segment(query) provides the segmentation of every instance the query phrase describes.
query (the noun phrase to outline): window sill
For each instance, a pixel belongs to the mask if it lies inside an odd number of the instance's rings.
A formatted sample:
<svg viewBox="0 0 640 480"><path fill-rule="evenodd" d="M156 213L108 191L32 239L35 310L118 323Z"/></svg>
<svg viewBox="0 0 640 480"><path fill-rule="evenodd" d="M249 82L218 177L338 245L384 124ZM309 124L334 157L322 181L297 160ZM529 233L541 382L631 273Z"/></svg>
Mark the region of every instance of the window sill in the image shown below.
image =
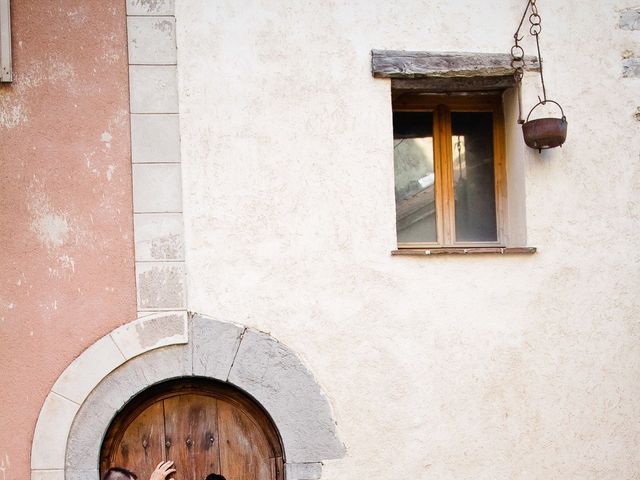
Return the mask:
<svg viewBox="0 0 640 480"><path fill-rule="evenodd" d="M536 247L450 247L448 248L435 248L421 249L411 248L394 250L390 253L393 255L425 256L434 255L452 255L487 254L532 254L536 253L537 249Z"/></svg>

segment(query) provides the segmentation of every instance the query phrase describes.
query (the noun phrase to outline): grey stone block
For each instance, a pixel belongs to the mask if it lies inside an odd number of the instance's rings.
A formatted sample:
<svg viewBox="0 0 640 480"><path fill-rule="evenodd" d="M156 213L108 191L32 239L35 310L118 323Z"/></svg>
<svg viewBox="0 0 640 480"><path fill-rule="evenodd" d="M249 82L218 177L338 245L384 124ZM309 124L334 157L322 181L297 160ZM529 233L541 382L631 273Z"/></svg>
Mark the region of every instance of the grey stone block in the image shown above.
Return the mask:
<svg viewBox="0 0 640 480"><path fill-rule="evenodd" d="M640 7L624 9L620 12L619 27L624 30L640 30Z"/></svg>
<svg viewBox="0 0 640 480"><path fill-rule="evenodd" d="M193 374L226 381L234 358L239 346L243 328L230 323L222 322L196 314L192 319L191 336L191 341L193 348Z"/></svg>
<svg viewBox="0 0 640 480"><path fill-rule="evenodd" d="M65 476L65 480L99 480L99 471L94 469L95 470L75 470L71 469L66 471Z"/></svg>
<svg viewBox="0 0 640 480"><path fill-rule="evenodd" d="M143 373L148 383L147 387L166 380L177 378L192 376L192 355L190 345L176 345L152 351L138 358L136 363Z"/></svg>
<svg viewBox="0 0 640 480"><path fill-rule="evenodd" d="M634 58L623 59L623 77L628 78L640 78L640 57L632 57Z"/></svg>
<svg viewBox="0 0 640 480"><path fill-rule="evenodd" d="M130 89L130 101L131 113L178 113L177 70L175 66L162 66L132 65L129 67Z"/></svg>
<svg viewBox="0 0 640 480"><path fill-rule="evenodd" d="M65 462L67 470L89 471L98 467L100 447L109 425L117 412L136 395L154 384L170 379L191 376L191 349L189 345L174 345L147 352L130 360L112 372L100 383L83 404L76 416L70 431Z"/></svg>
<svg viewBox="0 0 640 480"><path fill-rule="evenodd" d="M173 15L175 11L175 5L174 0L127 0L127 15Z"/></svg>
<svg viewBox="0 0 640 480"><path fill-rule="evenodd" d="M135 213L180 213L182 209L181 170L180 164L133 164L132 168L133 180L133 204Z"/></svg>
<svg viewBox="0 0 640 480"><path fill-rule="evenodd" d="M287 463L285 466L286 476L287 480L320 480L322 473L322 463Z"/></svg>
<svg viewBox="0 0 640 480"><path fill-rule="evenodd" d="M127 18L128 50L130 65L175 65L177 59L175 29L175 17L169 16L155 17L141 17L136 16Z"/></svg>
<svg viewBox="0 0 640 480"><path fill-rule="evenodd" d="M135 256L137 261L180 260L184 260L183 218L181 213L156 213L152 214L134 214L134 220L135 242Z"/></svg>
<svg viewBox="0 0 640 480"><path fill-rule="evenodd" d="M96 470L99 465L99 455L103 438L109 425L117 410L115 410L104 401L91 394L79 411L70 430L69 439L67 444L65 462L67 470L86 471Z"/></svg>
<svg viewBox="0 0 640 480"><path fill-rule="evenodd" d="M313 377L292 351L266 334L249 329L244 334L229 376L229 381L243 389L256 398L272 416L282 437L288 461L292 463L312 463L327 459L341 458L346 450L337 437L329 403Z"/></svg>
<svg viewBox="0 0 640 480"><path fill-rule="evenodd" d="M132 163L180 163L180 143L179 116L175 114L133 114L131 118Z"/></svg>
<svg viewBox="0 0 640 480"><path fill-rule="evenodd" d="M186 303L185 278L185 270L184 263L180 262L136 262L136 267L138 302L138 310L181 309L185 307Z"/></svg>

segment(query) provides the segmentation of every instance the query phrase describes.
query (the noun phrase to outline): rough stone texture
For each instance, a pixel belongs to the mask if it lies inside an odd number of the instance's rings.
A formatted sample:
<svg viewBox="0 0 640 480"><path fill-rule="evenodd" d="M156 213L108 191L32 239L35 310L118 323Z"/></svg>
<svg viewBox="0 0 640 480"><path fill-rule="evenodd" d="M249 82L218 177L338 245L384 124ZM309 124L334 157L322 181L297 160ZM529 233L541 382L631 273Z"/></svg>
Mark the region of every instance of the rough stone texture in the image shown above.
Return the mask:
<svg viewBox="0 0 640 480"><path fill-rule="evenodd" d="M50 393L45 401L36 425L32 446L31 457L31 469L57 469L64 468L64 454L68 436L74 416L79 409L79 405L54 393Z"/></svg>
<svg viewBox="0 0 640 480"><path fill-rule="evenodd" d="M137 261L180 260L184 260L184 247L182 214L178 213L155 213L153 214L134 214L134 220L135 242L135 255Z"/></svg>
<svg viewBox="0 0 640 480"><path fill-rule="evenodd" d="M187 316L185 312L166 312L147 316L125 325L112 332L111 336L122 353L129 359L140 354L163 346L188 343L188 337Z"/></svg>
<svg viewBox="0 0 640 480"><path fill-rule="evenodd" d="M636 78L640 78L640 57L633 57L631 58L623 59L623 77L627 78L631 77Z"/></svg>
<svg viewBox="0 0 640 480"><path fill-rule="evenodd" d="M185 276L185 267L183 262L136 262L136 270L138 293L138 307L140 311L149 310L169 310L184 309L186 305Z"/></svg>
<svg viewBox="0 0 640 480"><path fill-rule="evenodd" d="M180 162L179 116L175 114L133 114L131 118L132 163L176 163Z"/></svg>
<svg viewBox="0 0 640 480"><path fill-rule="evenodd" d="M136 394L154 384L168 379L191 376L191 347L184 345L173 345L145 353L132 359L110 374L89 396L78 413L71 429L66 454L66 468L73 470L92 470L98 465L101 442L111 421L118 410Z"/></svg>
<svg viewBox="0 0 640 480"><path fill-rule="evenodd" d="M133 204L135 213L148 213L181 212L182 208L181 179L181 169L179 164L133 164Z"/></svg>
<svg viewBox="0 0 640 480"><path fill-rule="evenodd" d="M176 64L175 17L167 16L163 17L127 17L129 65L154 65L158 64L163 65L171 65Z"/></svg>
<svg viewBox="0 0 640 480"><path fill-rule="evenodd" d="M174 0L127 0L127 15L173 15L175 11Z"/></svg>
<svg viewBox="0 0 640 480"><path fill-rule="evenodd" d="M130 77L130 101L131 113L178 113L178 104L176 66L154 66L132 65L129 67Z"/></svg>
<svg viewBox="0 0 640 480"><path fill-rule="evenodd" d="M57 470L33 470L31 476L31 480L69 480L65 478L65 472L61 468Z"/></svg>
<svg viewBox="0 0 640 480"><path fill-rule="evenodd" d="M640 7L636 7L623 10L620 12L619 27L624 30L640 30Z"/></svg>
<svg viewBox="0 0 640 480"><path fill-rule="evenodd" d="M105 336L87 349L66 369L53 386L52 391L77 403L81 404L94 387L110 372L123 363L125 359L110 336Z"/></svg>
<svg viewBox="0 0 640 480"><path fill-rule="evenodd" d="M285 466L287 480L317 480L321 478L322 474L322 463L287 463Z"/></svg>
<svg viewBox="0 0 640 480"><path fill-rule="evenodd" d="M229 376L229 381L247 391L263 405L273 418L280 432L286 453L287 460L294 463L315 462L321 459L341 458L346 451L337 438L329 404L316 381L294 353L268 335L254 330L246 330L243 337Z"/></svg>
<svg viewBox="0 0 640 480"><path fill-rule="evenodd" d="M65 480L99 480L99 471L95 469L90 470L68 470L65 474Z"/></svg>
<svg viewBox="0 0 640 480"><path fill-rule="evenodd" d="M192 351L190 346L185 346L176 345L152 351L145 355L141 359L140 368L148 382L148 386L166 380L188 376L192 376Z"/></svg>
<svg viewBox="0 0 640 480"><path fill-rule="evenodd" d="M201 315L194 315L191 320L191 340L193 351L193 374L226 381L241 339L244 328L230 323L221 322Z"/></svg>

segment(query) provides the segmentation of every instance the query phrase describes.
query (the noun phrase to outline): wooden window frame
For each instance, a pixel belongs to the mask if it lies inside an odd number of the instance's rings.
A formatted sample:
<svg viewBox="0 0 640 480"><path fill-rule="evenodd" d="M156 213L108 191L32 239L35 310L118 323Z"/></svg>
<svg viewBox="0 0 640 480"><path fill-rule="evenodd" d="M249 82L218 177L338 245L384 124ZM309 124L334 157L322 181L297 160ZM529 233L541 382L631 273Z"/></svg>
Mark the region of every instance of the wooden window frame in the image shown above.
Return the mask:
<svg viewBox="0 0 640 480"><path fill-rule="evenodd" d="M12 69L11 46L11 32L10 9L10 0L0 0L0 82L12 82Z"/></svg>
<svg viewBox="0 0 640 480"><path fill-rule="evenodd" d="M414 93L401 93L393 97L393 112L432 112L434 116L433 120L436 221L437 242L398 242L398 249L439 249L487 247L500 248L506 247L506 191L505 126L501 95L492 94L456 95L445 95ZM496 227L497 240L492 242L455 242L455 210L453 176L453 155L451 141L451 112L492 112L493 121L494 181L495 185Z"/></svg>

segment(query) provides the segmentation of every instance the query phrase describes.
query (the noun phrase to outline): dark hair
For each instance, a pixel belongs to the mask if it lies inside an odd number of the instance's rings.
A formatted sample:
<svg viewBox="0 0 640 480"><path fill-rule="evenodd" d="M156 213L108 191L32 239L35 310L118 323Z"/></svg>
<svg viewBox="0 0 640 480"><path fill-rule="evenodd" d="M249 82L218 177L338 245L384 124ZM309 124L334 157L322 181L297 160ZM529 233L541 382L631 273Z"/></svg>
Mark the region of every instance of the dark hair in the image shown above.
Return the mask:
<svg viewBox="0 0 640 480"><path fill-rule="evenodd" d="M220 474L210 473L206 478L206 480L226 480L224 476Z"/></svg>
<svg viewBox="0 0 640 480"><path fill-rule="evenodd" d="M117 480L123 476L125 476L130 479L137 480L137 475L129 470L119 467L112 467L107 470L103 476L103 480Z"/></svg>

